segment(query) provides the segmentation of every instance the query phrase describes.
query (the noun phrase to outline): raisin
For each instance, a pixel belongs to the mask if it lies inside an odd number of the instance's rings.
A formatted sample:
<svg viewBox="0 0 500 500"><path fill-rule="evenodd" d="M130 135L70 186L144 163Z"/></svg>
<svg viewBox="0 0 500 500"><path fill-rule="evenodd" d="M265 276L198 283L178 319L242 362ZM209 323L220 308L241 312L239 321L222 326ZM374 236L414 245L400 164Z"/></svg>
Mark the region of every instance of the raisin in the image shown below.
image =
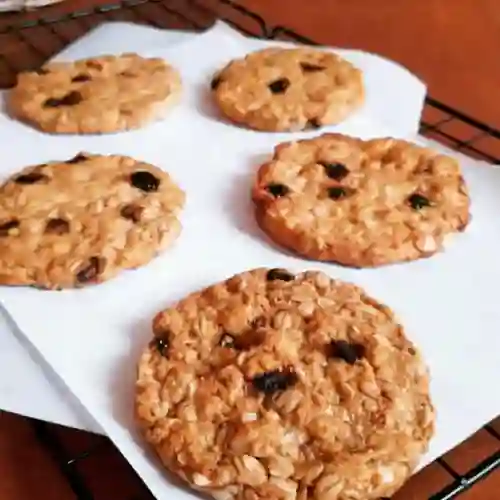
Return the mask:
<svg viewBox="0 0 500 500"><path fill-rule="evenodd" d="M122 76L128 78L135 78L137 76L136 74L131 72L132 71L124 71L119 74Z"/></svg>
<svg viewBox="0 0 500 500"><path fill-rule="evenodd" d="M336 186L328 188L328 197L333 200L338 200L347 197L349 193L348 192L345 188L339 186Z"/></svg>
<svg viewBox="0 0 500 500"><path fill-rule="evenodd" d="M9 221L2 224L0 224L0 237L7 236L9 235L9 231L12 229L18 228L20 224L20 223L17 219L13 219Z"/></svg>
<svg viewBox="0 0 500 500"><path fill-rule="evenodd" d="M135 223L139 222L143 211L143 207L133 204L129 204L124 206L123 206L120 212L120 215L124 218L130 220Z"/></svg>
<svg viewBox="0 0 500 500"><path fill-rule="evenodd" d="M35 70L35 73L39 75L46 75L50 72L46 69L44 68L39 68Z"/></svg>
<svg viewBox="0 0 500 500"><path fill-rule="evenodd" d="M319 162L324 167L327 177L331 179L339 181L343 179L349 174L349 170L343 164L339 163L331 163Z"/></svg>
<svg viewBox="0 0 500 500"><path fill-rule="evenodd" d="M77 75L70 80L73 82L86 82L91 80L91 76L86 74L81 74Z"/></svg>
<svg viewBox="0 0 500 500"><path fill-rule="evenodd" d="M15 180L16 183L25 185L39 183L37 182L48 180L47 176L41 173L35 172L30 172L32 173L25 174L18 176Z"/></svg>
<svg viewBox="0 0 500 500"><path fill-rule="evenodd" d="M301 62L300 65L303 72L317 72L322 71L326 68L325 67L320 65L308 63L306 62Z"/></svg>
<svg viewBox="0 0 500 500"><path fill-rule="evenodd" d="M273 281L278 280L288 282L292 281L296 278L293 274L288 271L284 269L274 268L276 269L272 269L267 272L266 277L267 281Z"/></svg>
<svg viewBox="0 0 500 500"><path fill-rule="evenodd" d="M329 346L329 352L328 354L330 358L336 358L341 359L352 365L353 364L364 356L365 352L364 346L358 343L352 343L342 340L337 341L332 341Z"/></svg>
<svg viewBox="0 0 500 500"><path fill-rule="evenodd" d="M290 85L290 81L286 78L280 78L268 84L268 86L270 90L273 94L281 94L285 92L289 86Z"/></svg>
<svg viewBox="0 0 500 500"><path fill-rule="evenodd" d="M255 389L266 394L272 394L279 391L283 391L294 385L298 381L298 377L293 371L289 370L284 371L278 370L272 371L257 375L252 379L252 384Z"/></svg>
<svg viewBox="0 0 500 500"><path fill-rule="evenodd" d="M158 190L160 184L160 180L151 173L147 171L137 171L130 175L130 181L133 186L145 192L153 192Z"/></svg>
<svg viewBox="0 0 500 500"><path fill-rule="evenodd" d="M53 218L48 220L45 228L45 232L51 234L61 235L69 232L70 227L69 222L61 218Z"/></svg>
<svg viewBox="0 0 500 500"><path fill-rule="evenodd" d="M222 78L219 76L215 76L212 80L210 86L211 86L211 90L215 90L219 87L222 82Z"/></svg>
<svg viewBox="0 0 500 500"><path fill-rule="evenodd" d="M219 342L219 346L223 347L224 348L236 348L236 341L235 337L230 334L226 333L225 333L220 337Z"/></svg>
<svg viewBox="0 0 500 500"><path fill-rule="evenodd" d="M103 263L103 259L95 256L94 256L89 259L88 264L79 271L76 276L77 281L81 283L85 283L90 282L95 280L102 271Z"/></svg>
<svg viewBox="0 0 500 500"><path fill-rule="evenodd" d="M75 164L83 162L87 160L88 158L87 156L81 153L80 153L76 155L76 156L65 162L67 164Z"/></svg>
<svg viewBox="0 0 500 500"><path fill-rule="evenodd" d="M317 129L321 127L322 125L319 119L317 118L310 118L306 123L305 127L306 131L308 129Z"/></svg>
<svg viewBox="0 0 500 500"><path fill-rule="evenodd" d="M154 342L154 346L158 351L161 356L166 357L168 356L169 342L168 338L155 338Z"/></svg>
<svg viewBox="0 0 500 500"><path fill-rule="evenodd" d="M78 104L82 102L83 98L80 92L76 91L72 91L67 94L61 98L51 98L47 99L44 103L44 107L53 107L55 108L65 106L73 106Z"/></svg>
<svg viewBox="0 0 500 500"><path fill-rule="evenodd" d="M269 184L266 189L269 193L275 197L281 197L287 195L289 191L288 187L282 184L276 183L272 183L274 184Z"/></svg>
<svg viewBox="0 0 500 500"><path fill-rule="evenodd" d="M408 202L413 209L415 210L419 210L425 207L427 207L431 205L429 199L424 196L417 193L413 193L408 199Z"/></svg>

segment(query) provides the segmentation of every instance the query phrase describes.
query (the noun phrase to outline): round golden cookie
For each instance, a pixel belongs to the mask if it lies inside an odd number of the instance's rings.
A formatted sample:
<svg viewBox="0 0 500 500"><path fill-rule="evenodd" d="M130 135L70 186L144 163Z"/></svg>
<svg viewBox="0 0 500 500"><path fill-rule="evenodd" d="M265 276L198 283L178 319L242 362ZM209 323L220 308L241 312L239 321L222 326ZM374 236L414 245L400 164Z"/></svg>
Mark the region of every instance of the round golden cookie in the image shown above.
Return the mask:
<svg viewBox="0 0 500 500"><path fill-rule="evenodd" d="M73 288L105 281L115 276L122 270L136 268L147 263L176 239L181 229L178 215L184 203L185 195L173 182L168 174L155 166L123 156L104 156L81 153L67 162L54 162L26 168L14 175L0 186L0 284L15 285L29 285L49 289Z"/></svg>
<svg viewBox="0 0 500 500"><path fill-rule="evenodd" d="M125 54L117 56L104 56L70 62L58 62L50 63L35 71L21 73L18 77L17 85L13 88L8 97L9 110L12 115L44 131L53 133L92 134L109 133L137 128L164 117L169 108L178 101L181 93L181 81L178 72L161 59L155 58L146 59L136 54Z"/></svg>
<svg viewBox="0 0 500 500"><path fill-rule="evenodd" d="M428 371L421 357L389 309L368 296L359 287L331 279L321 272L307 272L296 275L281 269L256 269L238 275L189 296L172 307L156 315L153 322L154 337L139 360L136 388L136 415L145 438L156 451L165 467L199 490L221 500L372 500L392 495L409 476L426 450L434 431L434 409L429 397Z"/></svg>
<svg viewBox="0 0 500 500"><path fill-rule="evenodd" d="M257 220L262 229L274 242L307 258L324 261L332 261L352 267L371 267L428 257L443 249L446 238L459 231L464 231L470 220L470 202L458 162L454 159L404 141L388 138L367 141L337 134L325 134L316 138L280 144L276 147L272 160L260 167L253 188L252 195Z"/></svg>
<svg viewBox="0 0 500 500"><path fill-rule="evenodd" d="M211 84L215 99L221 111L229 118L235 122L257 130L270 131L296 131L340 123L364 103L364 89L362 73L349 62L332 53L308 48L292 49L270 48L251 53L242 59L232 61L214 77Z"/></svg>

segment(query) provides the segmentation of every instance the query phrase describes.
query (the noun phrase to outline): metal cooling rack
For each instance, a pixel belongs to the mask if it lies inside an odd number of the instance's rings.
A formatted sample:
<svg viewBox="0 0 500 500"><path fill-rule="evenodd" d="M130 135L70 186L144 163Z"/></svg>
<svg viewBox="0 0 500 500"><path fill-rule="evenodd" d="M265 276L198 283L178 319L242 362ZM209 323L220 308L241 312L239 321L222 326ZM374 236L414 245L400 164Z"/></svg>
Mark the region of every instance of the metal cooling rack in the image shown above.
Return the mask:
<svg viewBox="0 0 500 500"><path fill-rule="evenodd" d="M16 73L22 70L36 68L50 57L100 23L106 21L128 21L164 28L200 31L211 26L216 19L222 19L244 33L270 39L292 40L314 45L314 41L282 26L270 26L257 14L231 0L176 0L125 0L119 3L65 13L52 16L50 8L41 10L49 15L39 16L40 11L26 13L22 22L18 22L19 14L8 14L0 16L0 88L7 88L14 84ZM421 126L422 134L473 157L500 165L500 131L458 111L432 98L427 98ZM118 455L111 443L104 438L95 438L98 442L78 452L66 448L58 427L33 419L31 423L37 437L57 464L78 500L96 500L95 492L81 469L86 463L108 450L112 450ZM444 457L436 460L449 479L447 486L428 497L428 500L452 500L473 486L500 467L500 433L489 424L484 429L498 444L497 450L465 473L459 473ZM151 496L144 486L140 486L137 493L100 497L115 500L152 500Z"/></svg>

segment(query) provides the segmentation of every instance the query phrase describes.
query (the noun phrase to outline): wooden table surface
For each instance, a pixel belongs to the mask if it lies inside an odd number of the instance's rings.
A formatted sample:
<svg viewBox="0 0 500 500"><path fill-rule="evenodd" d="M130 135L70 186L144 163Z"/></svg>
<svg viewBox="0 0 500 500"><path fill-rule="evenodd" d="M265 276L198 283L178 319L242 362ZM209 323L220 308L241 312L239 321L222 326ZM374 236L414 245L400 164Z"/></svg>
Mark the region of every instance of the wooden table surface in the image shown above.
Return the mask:
<svg viewBox="0 0 500 500"><path fill-rule="evenodd" d="M500 129L500 9L499 0L286 0L239 0L245 5L260 13L271 25L289 25L302 34L325 44L363 49L381 54L400 62L426 81L433 96L481 121ZM24 418L0 412L0 500L74 500L75 496L51 457L35 437L32 426ZM103 445L99 452L81 462L79 468L90 485L96 500L141 500L147 498L139 481L119 454L101 438L77 431L55 428L69 454L81 452L91 445ZM479 461L500 448L499 442L484 430L446 456L446 460L459 472L465 472ZM397 496L397 500L425 500L451 480L440 466L433 464L413 478ZM11 14L0 15L0 27L42 15L53 16L61 12L107 3L102 0L72 0L63 4L20 16ZM462 500L498 500L500 496L500 471L496 472L458 498ZM24 53L12 36L0 34L0 56ZM5 68L0 68L0 80L6 77ZM492 147L500 158L498 143ZM500 433L500 420L494 426ZM216 0L205 0L212 7Z"/></svg>

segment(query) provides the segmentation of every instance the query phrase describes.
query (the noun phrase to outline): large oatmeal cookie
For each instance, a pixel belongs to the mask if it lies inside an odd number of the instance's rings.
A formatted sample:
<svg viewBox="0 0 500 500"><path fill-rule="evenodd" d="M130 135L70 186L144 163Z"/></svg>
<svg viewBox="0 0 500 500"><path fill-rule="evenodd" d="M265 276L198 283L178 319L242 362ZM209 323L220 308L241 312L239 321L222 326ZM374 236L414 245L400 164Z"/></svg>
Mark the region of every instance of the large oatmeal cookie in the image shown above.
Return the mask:
<svg viewBox="0 0 500 500"><path fill-rule="evenodd" d="M152 165L122 156L105 156L82 153L65 162L55 162L26 168L9 179L0 187L0 284L29 285L52 289L77 287L110 279L124 269L136 268L146 263L175 240L181 229L178 215L184 203L184 194L173 182L167 173Z"/></svg>
<svg viewBox="0 0 500 500"><path fill-rule="evenodd" d="M118 56L103 56L71 62L56 62L47 64L37 71L25 72L19 75L17 84L9 94L8 101L11 114L47 132L56 133L77 133L81 134L108 133L137 128L164 117L169 108L178 101L181 91L181 81L178 72L163 60L158 58L144 58L136 54L125 54Z"/></svg>
<svg viewBox="0 0 500 500"><path fill-rule="evenodd" d="M325 134L316 138L280 144L275 148L274 157L259 169L253 188L252 195L259 225L276 243L308 258L335 262L356 267L370 267L431 256L443 248L447 236L465 229L469 222L470 201L458 162L452 158L404 141L388 138L367 141L337 134Z"/></svg>
<svg viewBox="0 0 500 500"><path fill-rule="evenodd" d="M294 131L319 127L330 124L337 124L345 119L364 103L364 87L362 73L349 62L332 53L309 48L291 49L271 48L254 52L241 59L232 61L215 76L212 82L212 90L219 107L224 114L233 121L258 130L273 131Z"/></svg>
<svg viewBox="0 0 500 500"><path fill-rule="evenodd" d="M194 487L220 500L370 500L392 495L408 477L427 448L434 426L434 410L429 398L428 372L420 355L388 308L376 302L356 286L333 280L320 272L308 272L295 276L281 269L256 269L236 276L192 295L156 316L153 323L154 339L140 357L136 390L136 414L146 439L156 450L164 465Z"/></svg>

